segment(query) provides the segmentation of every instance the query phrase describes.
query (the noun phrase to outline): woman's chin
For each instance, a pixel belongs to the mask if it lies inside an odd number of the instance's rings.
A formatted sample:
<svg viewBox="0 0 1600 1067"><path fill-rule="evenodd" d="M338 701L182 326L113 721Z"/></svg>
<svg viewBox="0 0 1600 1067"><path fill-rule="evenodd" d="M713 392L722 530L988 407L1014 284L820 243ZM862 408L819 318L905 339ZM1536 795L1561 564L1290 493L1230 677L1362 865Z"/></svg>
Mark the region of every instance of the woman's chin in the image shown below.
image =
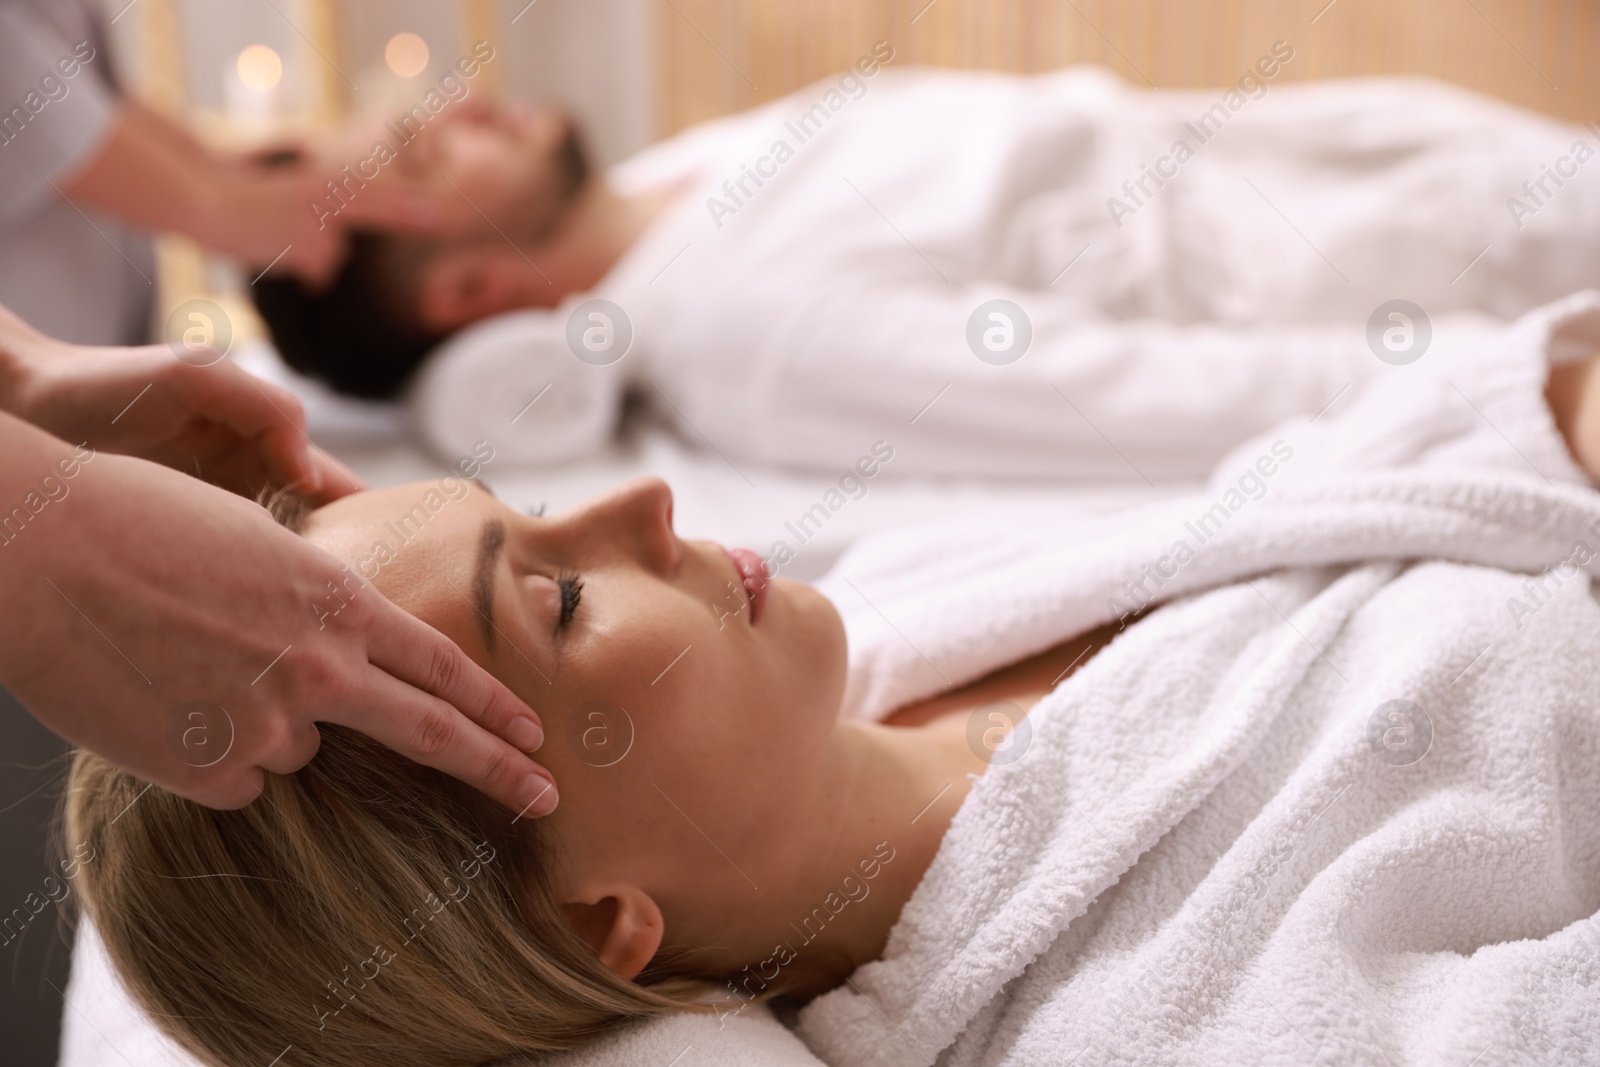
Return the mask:
<svg viewBox="0 0 1600 1067"><path fill-rule="evenodd" d="M844 640L844 630L841 616L832 602L814 586L808 583L780 577L770 579L766 592L766 601L760 625L774 624L785 627L787 633L793 634L797 631L814 631L820 636L829 631L836 633L841 648Z"/></svg>
<svg viewBox="0 0 1600 1067"><path fill-rule="evenodd" d="M762 618L755 628L766 639L777 643L781 655L787 662L787 674L810 693L828 697L830 708L836 712L843 695L847 663L847 639L842 619L833 602L809 583L775 577L769 585Z"/></svg>

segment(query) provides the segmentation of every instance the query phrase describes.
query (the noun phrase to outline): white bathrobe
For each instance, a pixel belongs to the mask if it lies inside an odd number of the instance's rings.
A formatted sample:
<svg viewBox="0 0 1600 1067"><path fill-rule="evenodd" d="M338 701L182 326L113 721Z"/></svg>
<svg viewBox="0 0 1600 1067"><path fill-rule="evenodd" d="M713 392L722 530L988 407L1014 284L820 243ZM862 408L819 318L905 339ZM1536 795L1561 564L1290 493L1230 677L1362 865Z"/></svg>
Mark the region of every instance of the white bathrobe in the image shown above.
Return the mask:
<svg viewBox="0 0 1600 1067"><path fill-rule="evenodd" d="M848 711L870 717L1038 650L1130 608L1159 604L1032 710L1020 760L992 767L975 785L877 960L802 1012L800 1035L832 1067L898 1064L1546 1064L1600 1063L1600 616L1590 581L1600 570L1600 499L1567 453L1541 395L1547 364L1600 350L1600 296L1587 292L1472 347L1441 351L1330 415L1282 425L1223 460L1204 493L1134 515L1031 530L968 517L940 534L879 535L846 557L824 585L844 609L853 646Z"/></svg>
<svg viewBox="0 0 1600 1067"><path fill-rule="evenodd" d="M1367 321L1380 304L1400 297L1419 305L1438 329L1464 313L1508 318L1600 281L1600 242L1569 237L1600 232L1600 159L1576 163L1575 142L1600 152L1600 136L1438 83L1406 78L1284 85L1293 58L1257 94L1139 91L1091 68L1034 77L884 67L844 92L833 78L751 112L691 129L623 164L614 180L631 191L683 180L689 189L596 289L556 309L507 316L459 336L423 372L414 400L422 431L450 456L490 434L500 456L552 460L595 450L609 437L623 386L632 381L689 439L728 456L836 471L881 437L897 448L893 475L953 474L1134 482L1201 478L1232 445L1292 415L1316 413L1344 388L1385 372L1367 343ZM567 319L594 296L618 304L633 324L632 347L619 363L591 367L568 351ZM1032 326L1028 349L1011 364L984 363L968 345L969 319L989 299L1011 300ZM1532 178L1545 183L1537 207L1521 187ZM1179 140L1193 152L1180 166L1172 159ZM1158 189L1145 167L1173 174ZM1544 177L1552 165L1575 177Z"/></svg>

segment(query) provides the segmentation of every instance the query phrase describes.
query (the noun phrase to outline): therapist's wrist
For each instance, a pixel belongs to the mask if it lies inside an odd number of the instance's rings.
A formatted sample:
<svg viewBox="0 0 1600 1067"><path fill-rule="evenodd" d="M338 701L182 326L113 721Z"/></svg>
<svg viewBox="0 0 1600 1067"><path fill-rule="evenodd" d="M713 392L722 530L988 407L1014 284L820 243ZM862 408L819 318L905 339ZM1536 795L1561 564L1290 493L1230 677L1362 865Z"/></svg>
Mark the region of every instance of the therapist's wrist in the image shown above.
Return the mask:
<svg viewBox="0 0 1600 1067"><path fill-rule="evenodd" d="M312 277L322 277L337 259L342 239L338 227L312 225L315 216L311 208L317 190L309 173L295 169L223 167L205 193L197 218L203 228L195 237L212 249L232 257L252 271L270 266Z"/></svg>
<svg viewBox="0 0 1600 1067"><path fill-rule="evenodd" d="M245 209L242 185L245 179L236 169L214 163L205 167L206 179L196 183L193 191L194 213L189 235L205 247L228 254L237 254L235 235L237 231L239 214Z"/></svg>

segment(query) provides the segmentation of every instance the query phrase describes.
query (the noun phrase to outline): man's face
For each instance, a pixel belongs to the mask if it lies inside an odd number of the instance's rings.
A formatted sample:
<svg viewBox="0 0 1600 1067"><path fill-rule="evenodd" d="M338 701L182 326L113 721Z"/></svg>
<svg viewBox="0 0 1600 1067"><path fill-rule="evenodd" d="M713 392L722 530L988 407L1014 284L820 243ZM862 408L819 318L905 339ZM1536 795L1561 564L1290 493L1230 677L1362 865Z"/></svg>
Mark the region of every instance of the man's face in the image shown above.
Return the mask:
<svg viewBox="0 0 1600 1067"><path fill-rule="evenodd" d="M536 244L549 236L589 177L588 163L574 125L566 113L519 102L491 102L469 99L453 105L413 141L400 150L394 164L402 175L430 190L449 218L449 228L464 236L496 231L517 244Z"/></svg>
<svg viewBox="0 0 1600 1067"><path fill-rule="evenodd" d="M470 98L453 104L400 149L385 170L423 189L441 214L436 232L427 235L385 234L383 255L395 304L424 331L440 337L484 318L521 307L539 306L550 283L533 265L528 252L558 233L589 181L589 167L576 127L566 113L519 102L489 102Z"/></svg>

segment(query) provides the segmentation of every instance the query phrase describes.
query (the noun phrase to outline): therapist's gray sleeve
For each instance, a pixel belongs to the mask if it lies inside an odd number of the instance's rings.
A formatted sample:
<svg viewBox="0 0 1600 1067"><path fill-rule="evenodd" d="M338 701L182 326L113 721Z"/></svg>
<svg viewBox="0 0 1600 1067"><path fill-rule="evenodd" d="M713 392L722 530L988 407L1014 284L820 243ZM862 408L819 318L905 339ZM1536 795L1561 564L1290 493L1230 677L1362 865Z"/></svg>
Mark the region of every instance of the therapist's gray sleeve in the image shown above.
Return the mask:
<svg viewBox="0 0 1600 1067"><path fill-rule="evenodd" d="M62 179L92 158L107 134L118 106L114 94L95 67L108 58L65 38L24 5L0 2L0 227L14 225L51 202ZM92 56L86 63L80 53ZM70 78L65 70L76 70Z"/></svg>

